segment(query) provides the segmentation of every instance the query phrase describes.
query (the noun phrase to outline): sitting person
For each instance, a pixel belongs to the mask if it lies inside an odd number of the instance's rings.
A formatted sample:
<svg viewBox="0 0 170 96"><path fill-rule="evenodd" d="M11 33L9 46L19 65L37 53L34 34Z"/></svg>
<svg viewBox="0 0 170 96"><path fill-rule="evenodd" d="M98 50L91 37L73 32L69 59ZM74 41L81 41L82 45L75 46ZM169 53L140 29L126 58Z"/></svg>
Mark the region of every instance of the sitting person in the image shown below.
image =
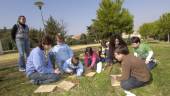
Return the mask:
<svg viewBox="0 0 170 96"><path fill-rule="evenodd" d="M122 73L121 76L117 76L116 79L117 80L121 82L121 87L125 90L129 90L139 87L143 86L150 81L151 77L150 72L147 67L144 61L138 58L131 54L129 54L129 50L128 50L127 46L119 46L119 47L115 49L114 54L115 58L119 61L121 62Z"/></svg>
<svg viewBox="0 0 170 96"><path fill-rule="evenodd" d="M48 58L48 53L46 56L45 52L51 48L52 41L50 37L49 36L45 36L45 38L44 36L40 42L39 46L33 49L30 54L27 60L26 67L26 74L29 79L31 79L31 82L34 84L38 84L36 85L42 84L54 82L59 80L59 78L58 74L60 73L58 69L53 69L51 62Z"/></svg>
<svg viewBox="0 0 170 96"><path fill-rule="evenodd" d="M65 73L74 74L75 72L76 76L81 76L84 70L83 66L80 60L79 61L79 57L76 57L74 54L74 56L66 61L65 62L63 66L63 69Z"/></svg>
<svg viewBox="0 0 170 96"><path fill-rule="evenodd" d="M87 67L90 69L96 69L96 64L98 63L99 59L99 57L95 51L93 51L91 47L87 47L85 51L84 59L84 63L86 66Z"/></svg>
<svg viewBox="0 0 170 96"><path fill-rule="evenodd" d="M153 56L153 54L154 54L152 49L146 44L145 43L141 43L140 38L138 37L132 37L131 40L132 46L134 49L134 54L135 56L140 58L144 60L145 60L145 64L147 64L147 66L150 70L154 68L156 64L156 62Z"/></svg>
<svg viewBox="0 0 170 96"><path fill-rule="evenodd" d="M108 58L108 62L111 64L109 65L116 63L117 62L114 56L113 55L115 49L120 46L127 46L127 44L126 43L120 35L114 34L116 35L114 35L110 37L109 46L109 51L108 54L109 52Z"/></svg>
<svg viewBox="0 0 170 96"><path fill-rule="evenodd" d="M62 66L63 68L63 64L66 63L64 62L73 56L73 52L71 48L66 44L65 44L63 36L57 34L56 37L57 43L58 44L54 46L51 50L50 54L52 54L53 55L55 59L55 63L59 65L58 66L61 72L63 73ZM52 57L51 55L50 57Z"/></svg>
<svg viewBox="0 0 170 96"><path fill-rule="evenodd" d="M110 42L102 41L101 43L101 47L99 49L98 54L101 62L107 62L108 60L108 53L109 49L108 48L108 43Z"/></svg>

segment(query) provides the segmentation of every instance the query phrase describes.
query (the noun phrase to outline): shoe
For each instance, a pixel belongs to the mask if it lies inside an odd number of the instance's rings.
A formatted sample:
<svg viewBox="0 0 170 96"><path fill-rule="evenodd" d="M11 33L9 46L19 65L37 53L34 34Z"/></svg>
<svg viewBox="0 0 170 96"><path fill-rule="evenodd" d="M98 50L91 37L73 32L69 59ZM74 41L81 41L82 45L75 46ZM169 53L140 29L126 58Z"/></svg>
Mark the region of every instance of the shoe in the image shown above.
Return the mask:
<svg viewBox="0 0 170 96"><path fill-rule="evenodd" d="M125 90L124 91L126 94L126 96L137 96L135 94L129 91Z"/></svg>
<svg viewBox="0 0 170 96"><path fill-rule="evenodd" d="M27 70L24 68L19 68L20 73L21 72L25 72Z"/></svg>

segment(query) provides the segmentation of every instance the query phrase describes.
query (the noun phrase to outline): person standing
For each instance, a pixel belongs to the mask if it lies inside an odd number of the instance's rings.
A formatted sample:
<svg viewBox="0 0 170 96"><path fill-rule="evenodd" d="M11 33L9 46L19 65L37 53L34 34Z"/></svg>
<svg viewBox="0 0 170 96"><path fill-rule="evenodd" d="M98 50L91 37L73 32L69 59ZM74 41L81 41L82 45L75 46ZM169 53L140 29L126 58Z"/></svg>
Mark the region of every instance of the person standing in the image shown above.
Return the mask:
<svg viewBox="0 0 170 96"><path fill-rule="evenodd" d="M19 71L25 71L25 66L26 68L25 64L26 60L25 62L25 56L28 57L29 55L30 50L29 41L29 29L27 25L26 24L26 17L24 16L19 16L18 19L17 24L14 25L11 32L11 36L14 41L15 42L19 53L19 57L18 61Z"/></svg>

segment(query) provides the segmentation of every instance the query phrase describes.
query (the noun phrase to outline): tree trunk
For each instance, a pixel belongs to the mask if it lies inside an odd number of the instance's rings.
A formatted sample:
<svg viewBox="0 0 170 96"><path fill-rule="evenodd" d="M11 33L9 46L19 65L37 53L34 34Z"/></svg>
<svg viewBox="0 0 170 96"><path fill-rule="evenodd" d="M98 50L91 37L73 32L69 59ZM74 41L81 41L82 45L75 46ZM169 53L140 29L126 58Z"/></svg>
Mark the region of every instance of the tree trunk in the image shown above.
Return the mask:
<svg viewBox="0 0 170 96"><path fill-rule="evenodd" d="M168 44L170 41L170 33L168 33Z"/></svg>
<svg viewBox="0 0 170 96"><path fill-rule="evenodd" d="M3 54L3 50L1 40L0 41L0 54Z"/></svg>

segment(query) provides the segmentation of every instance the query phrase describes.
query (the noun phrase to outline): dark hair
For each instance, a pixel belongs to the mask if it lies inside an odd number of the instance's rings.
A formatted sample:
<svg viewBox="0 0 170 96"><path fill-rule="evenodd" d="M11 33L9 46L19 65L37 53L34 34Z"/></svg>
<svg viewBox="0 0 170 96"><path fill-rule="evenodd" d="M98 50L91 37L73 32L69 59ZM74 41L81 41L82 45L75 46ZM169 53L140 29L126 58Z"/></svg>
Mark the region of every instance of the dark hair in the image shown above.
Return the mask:
<svg viewBox="0 0 170 96"><path fill-rule="evenodd" d="M120 40L119 41L119 46L127 46L126 42L125 42L121 36L117 34L116 34L112 36L111 36L109 44L109 50L110 58L113 59L112 54L113 54L115 49L116 49L115 42L116 39Z"/></svg>
<svg viewBox="0 0 170 96"><path fill-rule="evenodd" d="M43 47L42 44L47 45L52 45L52 40L50 36L46 35L47 36L42 36L44 37L40 40L39 45L39 46L43 51L44 49Z"/></svg>
<svg viewBox="0 0 170 96"><path fill-rule="evenodd" d="M139 37L135 37L137 36L131 38L131 43L140 43L141 42Z"/></svg>
<svg viewBox="0 0 170 96"><path fill-rule="evenodd" d="M79 63L79 57L77 55L73 55L71 60L72 64L74 64L76 67ZM78 61L78 63L74 63L73 61L73 58Z"/></svg>
<svg viewBox="0 0 170 96"><path fill-rule="evenodd" d="M18 18L17 22L19 22L22 17L26 19L27 18L23 15L20 15Z"/></svg>
<svg viewBox="0 0 170 96"><path fill-rule="evenodd" d="M87 52L92 56L93 55L93 51L91 47L87 47L85 50L85 55Z"/></svg>
<svg viewBox="0 0 170 96"><path fill-rule="evenodd" d="M119 47L115 49L114 53L122 54L127 55L129 54L129 50L127 46L119 46Z"/></svg>

